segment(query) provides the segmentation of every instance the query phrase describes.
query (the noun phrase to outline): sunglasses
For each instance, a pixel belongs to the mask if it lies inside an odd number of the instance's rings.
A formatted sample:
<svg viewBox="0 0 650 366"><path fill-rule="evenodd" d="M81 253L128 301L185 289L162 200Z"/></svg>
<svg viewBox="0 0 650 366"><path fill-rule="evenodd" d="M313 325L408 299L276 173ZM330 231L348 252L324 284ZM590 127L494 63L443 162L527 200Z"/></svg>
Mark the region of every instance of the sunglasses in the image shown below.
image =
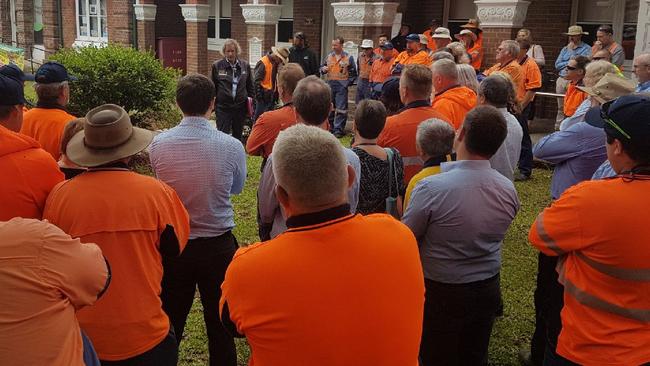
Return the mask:
<svg viewBox="0 0 650 366"><path fill-rule="evenodd" d="M567 64L566 69L568 70L572 70L570 71L577 70L577 68L572 66L568 66Z"/></svg>
<svg viewBox="0 0 650 366"><path fill-rule="evenodd" d="M631 136L620 127L616 122L612 120L608 113L609 110L614 101L610 101L602 105L600 113L601 118L603 119L606 124L613 128L629 140L631 140Z"/></svg>

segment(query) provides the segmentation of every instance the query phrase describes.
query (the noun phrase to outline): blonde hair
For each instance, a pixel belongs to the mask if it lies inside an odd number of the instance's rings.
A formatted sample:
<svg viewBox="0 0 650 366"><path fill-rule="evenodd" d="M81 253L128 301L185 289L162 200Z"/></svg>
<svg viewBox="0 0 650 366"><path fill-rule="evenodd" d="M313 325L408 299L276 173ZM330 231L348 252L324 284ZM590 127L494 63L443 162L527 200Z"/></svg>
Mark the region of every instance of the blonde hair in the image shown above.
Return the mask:
<svg viewBox="0 0 650 366"><path fill-rule="evenodd" d="M476 75L476 71L471 65L465 64L457 64L458 74L458 81L460 85L465 86L471 89L478 94L479 84Z"/></svg>
<svg viewBox="0 0 650 366"><path fill-rule="evenodd" d="M432 83L433 81L431 69L426 66L415 64L405 66L400 79L400 87L403 87L407 89L411 92L415 98L428 99L432 92Z"/></svg>
<svg viewBox="0 0 650 366"><path fill-rule="evenodd" d="M585 68L585 75L583 79L583 83L588 87L592 87L596 85L607 73L617 74L618 72L617 68L611 63L607 61L601 60L589 62Z"/></svg>
<svg viewBox="0 0 650 366"><path fill-rule="evenodd" d="M273 148L272 168L278 186L282 187L294 201L305 207L322 207L332 203L337 203L342 197L346 197L348 183L347 160L340 142L330 133L318 127L301 124L297 124L279 133Z"/></svg>

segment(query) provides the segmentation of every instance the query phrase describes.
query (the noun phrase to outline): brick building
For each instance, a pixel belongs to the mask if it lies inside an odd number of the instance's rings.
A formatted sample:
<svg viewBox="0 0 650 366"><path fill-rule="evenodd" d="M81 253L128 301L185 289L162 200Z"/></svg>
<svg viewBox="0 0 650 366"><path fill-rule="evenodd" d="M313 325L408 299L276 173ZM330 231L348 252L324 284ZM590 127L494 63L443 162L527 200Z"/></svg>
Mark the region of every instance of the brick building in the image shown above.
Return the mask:
<svg viewBox="0 0 650 366"><path fill-rule="evenodd" d="M479 17L484 31L486 64L492 63L496 46L500 40L514 37L518 28L530 28L536 43L543 45L547 60L545 71L552 72L554 59L567 41L563 34L570 24L579 23L592 34L586 40L590 43L599 24L613 24L618 42L624 45L629 64L635 53L650 51L650 0L499 0L399 0L379 2L375 0L336 2L329 0L32 0L0 0L0 42L25 49L25 58L42 59L60 47L76 47L113 42L161 52L162 47L170 48L177 53L160 53L164 59L182 53L176 61L189 72L207 73L213 60L221 57L219 50L225 38L236 38L242 46L244 57L254 63L273 45L288 45L292 32L300 30L306 33L314 50L322 56L321 50L329 48L329 41L336 35L343 35L353 53L363 38L374 38L381 33L394 33L401 22L410 23L417 32L423 32L431 19L438 19L455 33L468 18Z"/></svg>

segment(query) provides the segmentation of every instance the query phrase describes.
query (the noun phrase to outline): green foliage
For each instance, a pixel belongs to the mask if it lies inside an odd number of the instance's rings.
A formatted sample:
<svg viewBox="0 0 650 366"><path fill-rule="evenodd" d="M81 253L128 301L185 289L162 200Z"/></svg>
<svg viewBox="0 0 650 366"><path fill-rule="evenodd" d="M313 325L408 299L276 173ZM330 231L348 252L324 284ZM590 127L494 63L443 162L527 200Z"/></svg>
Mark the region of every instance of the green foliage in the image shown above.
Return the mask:
<svg viewBox="0 0 650 366"><path fill-rule="evenodd" d="M177 116L174 112L175 85L180 73L172 68L164 68L152 53L142 52L129 47L111 44L103 48L89 47L78 49L64 49L51 56L51 60L57 61L65 65L71 75L79 79L71 83L70 103L68 108L74 115L83 116L91 109L102 104L109 103L117 104L128 110L135 125L143 127L151 127L152 120L151 115L157 120L167 117L171 120Z"/></svg>

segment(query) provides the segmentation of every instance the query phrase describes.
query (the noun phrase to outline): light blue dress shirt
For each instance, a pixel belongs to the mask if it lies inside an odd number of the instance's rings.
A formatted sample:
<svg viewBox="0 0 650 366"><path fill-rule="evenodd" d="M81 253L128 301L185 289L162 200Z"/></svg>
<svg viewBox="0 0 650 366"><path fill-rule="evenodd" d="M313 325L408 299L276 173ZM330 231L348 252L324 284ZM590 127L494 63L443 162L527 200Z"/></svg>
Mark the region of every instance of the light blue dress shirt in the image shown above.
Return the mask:
<svg viewBox="0 0 650 366"><path fill-rule="evenodd" d="M261 176L258 191L258 209L260 222L266 224L273 223L270 235L273 238L287 230L286 221L286 217L277 198L275 189L276 187L276 182L272 167L272 160L273 154L271 154L268 159ZM348 191L348 202L350 206L350 211L355 214L358 203L360 183L361 169L360 161L358 157L352 150L342 147L349 164L354 170L356 174L355 181Z"/></svg>
<svg viewBox="0 0 650 366"><path fill-rule="evenodd" d="M596 170L607 158L605 145L606 141L606 136L603 129L594 127L584 122L579 122L562 131L555 132L542 138L533 148L533 153L536 158L556 164L551 183L551 195L553 199L558 199L566 189L585 180L590 180Z"/></svg>
<svg viewBox="0 0 650 366"><path fill-rule="evenodd" d="M604 179L616 176L617 174L612 167L610 162L607 160L602 164L600 166L593 175L591 179L593 180L597 180Z"/></svg>
<svg viewBox="0 0 650 366"><path fill-rule="evenodd" d="M647 81L639 84L636 89L636 92L643 92L650 93L650 80Z"/></svg>
<svg viewBox="0 0 650 366"><path fill-rule="evenodd" d="M574 49L570 50L567 45L562 49L555 63L555 68L561 77L562 76L566 75L566 67L570 59L576 56L580 55L588 57L592 56L591 55L591 47L582 41L581 44Z"/></svg>
<svg viewBox="0 0 650 366"><path fill-rule="evenodd" d="M488 160L464 160L464 161L441 163L441 173L422 179L413 190L410 201L402 220L413 232L417 240L425 278L444 283L463 284L487 279L499 274L501 265L501 245L507 231L519 208L519 201L513 182L492 168Z"/></svg>
<svg viewBox="0 0 650 366"><path fill-rule="evenodd" d="M239 64L239 60L237 59L234 64L233 64L226 60L233 70L232 92L231 90L231 92L233 100L236 98L237 90L240 77L240 73L237 72L237 67Z"/></svg>
<svg viewBox="0 0 650 366"><path fill-rule="evenodd" d="M245 151L240 141L212 127L207 119L200 117L185 117L177 126L156 136L150 146L150 157L153 169L157 177L175 189L190 216L190 239L202 237L215 237L223 234L235 227L233 208L229 196L242 192L247 174Z"/></svg>
<svg viewBox="0 0 650 366"><path fill-rule="evenodd" d="M564 119L561 123L559 129L561 132L576 124L585 120L586 113L588 112L591 107L592 102L591 97L588 97L580 104L573 115Z"/></svg>

